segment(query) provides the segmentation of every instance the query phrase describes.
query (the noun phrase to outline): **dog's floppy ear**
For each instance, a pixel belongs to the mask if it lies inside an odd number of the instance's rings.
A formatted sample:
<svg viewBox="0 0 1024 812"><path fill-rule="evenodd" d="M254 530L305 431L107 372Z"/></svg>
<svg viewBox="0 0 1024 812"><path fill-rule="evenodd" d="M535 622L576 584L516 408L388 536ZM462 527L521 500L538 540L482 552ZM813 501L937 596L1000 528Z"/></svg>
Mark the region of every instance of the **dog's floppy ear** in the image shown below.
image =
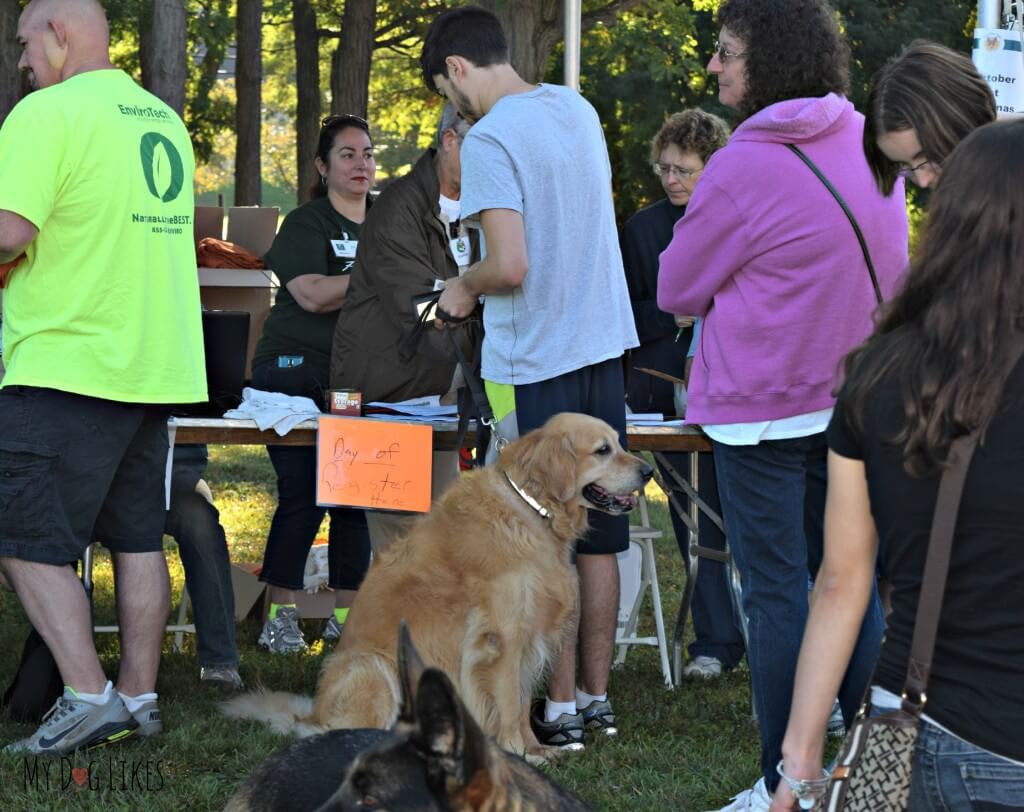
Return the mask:
<svg viewBox="0 0 1024 812"><path fill-rule="evenodd" d="M501 459L502 468L528 493L543 502L544 497L552 498L561 503L569 503L575 498L577 485L577 461L570 437L567 433L542 429L533 431L507 448Z"/></svg>
<svg viewBox="0 0 1024 812"><path fill-rule="evenodd" d="M450 788L454 785L460 788L466 785L475 774L487 764L487 743L486 738L457 695L449 678L438 669L427 668L421 678L416 700L416 710L419 729L418 736L427 761L428 773L436 780L442 781Z"/></svg>
<svg viewBox="0 0 1024 812"><path fill-rule="evenodd" d="M412 641L405 618L400 620L398 632L397 663L401 696L401 704L398 716L399 721L415 723L415 707L417 688L425 668L424 664Z"/></svg>

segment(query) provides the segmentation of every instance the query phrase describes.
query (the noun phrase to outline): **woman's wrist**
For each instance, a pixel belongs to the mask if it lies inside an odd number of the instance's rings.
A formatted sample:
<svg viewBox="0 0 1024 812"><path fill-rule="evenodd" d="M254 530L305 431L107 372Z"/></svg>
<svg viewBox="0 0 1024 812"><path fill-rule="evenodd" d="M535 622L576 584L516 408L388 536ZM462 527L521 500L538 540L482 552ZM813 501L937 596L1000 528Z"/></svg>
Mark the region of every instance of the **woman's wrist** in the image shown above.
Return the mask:
<svg viewBox="0 0 1024 812"><path fill-rule="evenodd" d="M782 751L782 761L786 774L794 778L815 778L819 776L822 768L823 758L823 742L819 742L816 746L812 744L803 747L783 746Z"/></svg>

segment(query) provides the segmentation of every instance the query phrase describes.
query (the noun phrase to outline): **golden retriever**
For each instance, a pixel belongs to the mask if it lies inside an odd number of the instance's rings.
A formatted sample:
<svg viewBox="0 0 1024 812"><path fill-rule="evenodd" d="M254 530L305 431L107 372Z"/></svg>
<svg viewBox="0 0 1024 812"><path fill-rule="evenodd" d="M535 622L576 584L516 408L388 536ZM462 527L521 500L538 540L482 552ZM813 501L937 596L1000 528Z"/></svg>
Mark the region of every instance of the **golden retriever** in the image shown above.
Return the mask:
<svg viewBox="0 0 1024 812"><path fill-rule="evenodd" d="M606 423L590 416L564 412L505 448L496 464L462 476L409 533L376 558L356 596L337 648L325 661L314 700L281 693L249 694L224 703L229 716L264 720L281 732L294 731L304 735L336 728L386 728L394 723L401 701L395 654L399 621L405 618L426 664L441 669L452 680L474 719L507 750L544 755L529 725L529 704L534 686L560 647L565 622L577 600L577 580L570 559L573 543L587 528L587 508L615 514L627 512L637 504L635 493L652 477L652 466L621 449L616 432ZM516 487L537 503L532 507Z"/></svg>

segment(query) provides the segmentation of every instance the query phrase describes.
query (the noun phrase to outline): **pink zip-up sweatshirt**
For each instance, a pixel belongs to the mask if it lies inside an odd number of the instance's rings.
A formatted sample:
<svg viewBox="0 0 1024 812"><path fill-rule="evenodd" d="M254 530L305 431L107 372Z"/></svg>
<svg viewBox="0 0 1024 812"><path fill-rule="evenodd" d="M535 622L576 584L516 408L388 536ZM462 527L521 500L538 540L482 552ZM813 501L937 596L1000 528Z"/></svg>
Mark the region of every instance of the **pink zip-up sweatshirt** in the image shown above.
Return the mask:
<svg viewBox="0 0 1024 812"><path fill-rule="evenodd" d="M902 185L886 198L878 190L862 152L863 118L844 97L832 94L819 98L794 99L769 106L740 124L725 147L712 156L668 248L660 255L657 306L668 313L705 317L688 390L687 422L698 424L744 423L793 417L831 407L843 357L870 334L876 301L867 266L850 222L824 185L801 160L783 145L793 143L806 153L842 195L864 233L884 298L891 297L908 264L908 224Z"/></svg>

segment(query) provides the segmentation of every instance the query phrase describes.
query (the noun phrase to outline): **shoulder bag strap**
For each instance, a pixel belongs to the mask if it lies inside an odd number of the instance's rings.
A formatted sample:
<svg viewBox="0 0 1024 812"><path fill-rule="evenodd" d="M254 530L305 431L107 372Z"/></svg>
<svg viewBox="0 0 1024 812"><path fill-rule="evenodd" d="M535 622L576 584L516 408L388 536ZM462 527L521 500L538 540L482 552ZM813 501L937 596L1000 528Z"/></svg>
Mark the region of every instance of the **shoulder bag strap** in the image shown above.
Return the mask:
<svg viewBox="0 0 1024 812"><path fill-rule="evenodd" d="M980 436L981 430L953 440L950 452L952 463L942 474L932 523L918 606L916 614L907 673L902 694L902 709L917 718L922 713L926 702L926 692L947 579L954 536L966 475ZM1024 339L1018 337L1009 358L1003 387L1024 352Z"/></svg>
<svg viewBox="0 0 1024 812"><path fill-rule="evenodd" d="M865 238L852 212L838 191L810 158L806 154L793 144L784 145L801 159L819 179L839 204L852 226L859 242L870 276L877 302L882 305L883 298L875 270Z"/></svg>

